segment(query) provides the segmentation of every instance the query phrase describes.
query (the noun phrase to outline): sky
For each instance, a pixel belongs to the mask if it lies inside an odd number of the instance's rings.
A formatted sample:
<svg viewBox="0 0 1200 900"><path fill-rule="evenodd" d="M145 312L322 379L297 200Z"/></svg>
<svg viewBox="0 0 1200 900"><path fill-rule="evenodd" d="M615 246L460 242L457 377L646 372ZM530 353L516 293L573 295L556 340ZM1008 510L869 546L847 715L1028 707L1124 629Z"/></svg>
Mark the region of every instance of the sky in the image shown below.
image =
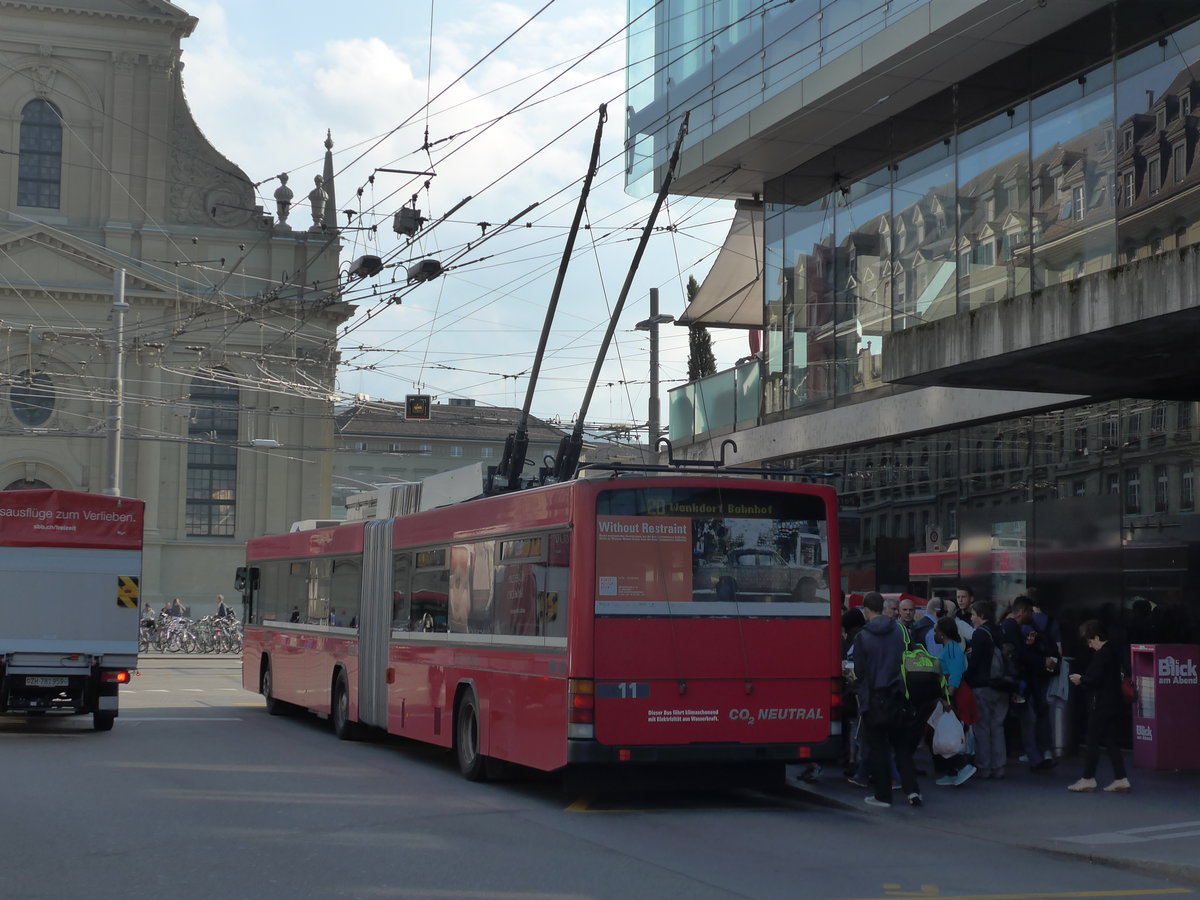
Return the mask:
<svg viewBox="0 0 1200 900"><path fill-rule="evenodd" d="M304 198L321 169L327 128L334 143L337 203L343 227L342 267L363 254L380 256L389 266L376 277L356 281L348 296L359 308L340 342L339 392L392 401L420 391L442 402L454 397L472 398L481 406L523 406L540 335L590 153L601 103L609 104L598 169L556 313L531 408L533 415L570 425L574 420L654 198L627 195L623 182L625 0L348 0L334 7L311 0L193 0L180 4L200 22L183 44L183 86L195 119L211 143L259 185L259 203L272 215L278 173L287 172L297 200L290 223L301 228L312 222ZM596 427L646 423L649 393L649 335L633 326L649 316L649 288L659 288L660 312L677 316L684 312L688 276L702 282L729 227L731 202L673 197L662 210L626 302L585 420ZM660 327L660 389L665 427L669 388L687 382L687 330L670 324ZM422 215L441 222L410 245L392 231L392 215L415 196ZM746 331L711 330L719 371L748 353ZM429 257L449 266L442 277L415 286L406 285L406 265ZM379 171L388 168L437 173L431 177Z"/></svg>

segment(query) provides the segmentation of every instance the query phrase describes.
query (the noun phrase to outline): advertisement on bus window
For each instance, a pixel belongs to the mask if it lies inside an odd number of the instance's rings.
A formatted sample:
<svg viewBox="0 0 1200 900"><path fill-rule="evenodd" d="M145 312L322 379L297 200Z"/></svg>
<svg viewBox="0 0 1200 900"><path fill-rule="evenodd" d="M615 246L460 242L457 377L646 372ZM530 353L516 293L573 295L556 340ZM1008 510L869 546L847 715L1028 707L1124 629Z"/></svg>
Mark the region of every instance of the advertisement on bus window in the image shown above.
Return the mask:
<svg viewBox="0 0 1200 900"><path fill-rule="evenodd" d="M730 501L721 508L726 514L701 518L666 515L597 515L597 612L621 615L641 610L656 614L673 611L663 607L690 604L688 615L706 614L697 604L794 604L793 614L827 615L829 602L827 529L824 519L776 518L771 507ZM711 613L726 614L725 608Z"/></svg>

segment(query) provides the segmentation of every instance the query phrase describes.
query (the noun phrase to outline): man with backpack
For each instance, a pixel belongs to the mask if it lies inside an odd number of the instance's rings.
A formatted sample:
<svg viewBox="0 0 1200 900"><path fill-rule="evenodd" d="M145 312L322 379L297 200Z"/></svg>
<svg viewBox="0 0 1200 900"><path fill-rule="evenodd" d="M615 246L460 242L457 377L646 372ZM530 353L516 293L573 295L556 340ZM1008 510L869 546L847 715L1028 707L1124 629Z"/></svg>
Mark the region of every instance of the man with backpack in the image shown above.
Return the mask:
<svg viewBox="0 0 1200 900"><path fill-rule="evenodd" d="M867 805L891 807L892 789L888 762L890 749L901 778L901 786L911 806L918 807L922 805L912 753L913 747L911 735L917 721L915 710L906 696L902 668L902 659L907 643L902 629L895 620L884 614L884 599L878 591L865 594L863 608L866 624L854 639L853 654L858 697L875 795L864 798Z"/></svg>
<svg viewBox="0 0 1200 900"><path fill-rule="evenodd" d="M1006 637L995 621L995 606L991 601L977 600L971 604L971 623L975 628L969 645L968 662L965 678L974 695L978 712L978 719L974 727L975 745L975 765L980 778L1004 779L1007 755L1004 731L1004 725L1012 693L1018 685L1007 660L1013 653L1005 654Z"/></svg>

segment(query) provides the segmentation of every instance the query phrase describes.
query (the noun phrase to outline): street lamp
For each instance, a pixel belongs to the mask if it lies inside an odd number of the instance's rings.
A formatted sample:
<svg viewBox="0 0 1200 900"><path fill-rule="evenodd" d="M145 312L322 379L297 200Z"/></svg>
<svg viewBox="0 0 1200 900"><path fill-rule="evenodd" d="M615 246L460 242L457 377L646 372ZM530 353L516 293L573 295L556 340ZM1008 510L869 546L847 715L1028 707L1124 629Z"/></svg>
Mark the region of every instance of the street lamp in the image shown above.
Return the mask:
<svg viewBox="0 0 1200 900"><path fill-rule="evenodd" d="M659 325L675 322L675 316L658 313L658 288L650 288L650 317L636 324L635 329L643 331L648 331L650 335L650 391L648 425L648 433L650 452L655 454L660 431L659 368L659 338L658 331Z"/></svg>

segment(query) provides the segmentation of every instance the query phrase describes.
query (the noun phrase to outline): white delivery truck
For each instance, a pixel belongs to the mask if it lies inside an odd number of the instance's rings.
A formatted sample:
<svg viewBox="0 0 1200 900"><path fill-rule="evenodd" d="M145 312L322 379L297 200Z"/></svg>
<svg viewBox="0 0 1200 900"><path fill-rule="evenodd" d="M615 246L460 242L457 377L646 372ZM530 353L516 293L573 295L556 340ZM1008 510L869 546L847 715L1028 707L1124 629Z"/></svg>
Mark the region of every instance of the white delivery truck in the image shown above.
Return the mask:
<svg viewBox="0 0 1200 900"><path fill-rule="evenodd" d="M137 664L144 503L140 500L69 491L47 489L0 492L0 712L33 715L57 711L92 715L95 730L110 730L118 713L118 686L128 682Z"/></svg>

